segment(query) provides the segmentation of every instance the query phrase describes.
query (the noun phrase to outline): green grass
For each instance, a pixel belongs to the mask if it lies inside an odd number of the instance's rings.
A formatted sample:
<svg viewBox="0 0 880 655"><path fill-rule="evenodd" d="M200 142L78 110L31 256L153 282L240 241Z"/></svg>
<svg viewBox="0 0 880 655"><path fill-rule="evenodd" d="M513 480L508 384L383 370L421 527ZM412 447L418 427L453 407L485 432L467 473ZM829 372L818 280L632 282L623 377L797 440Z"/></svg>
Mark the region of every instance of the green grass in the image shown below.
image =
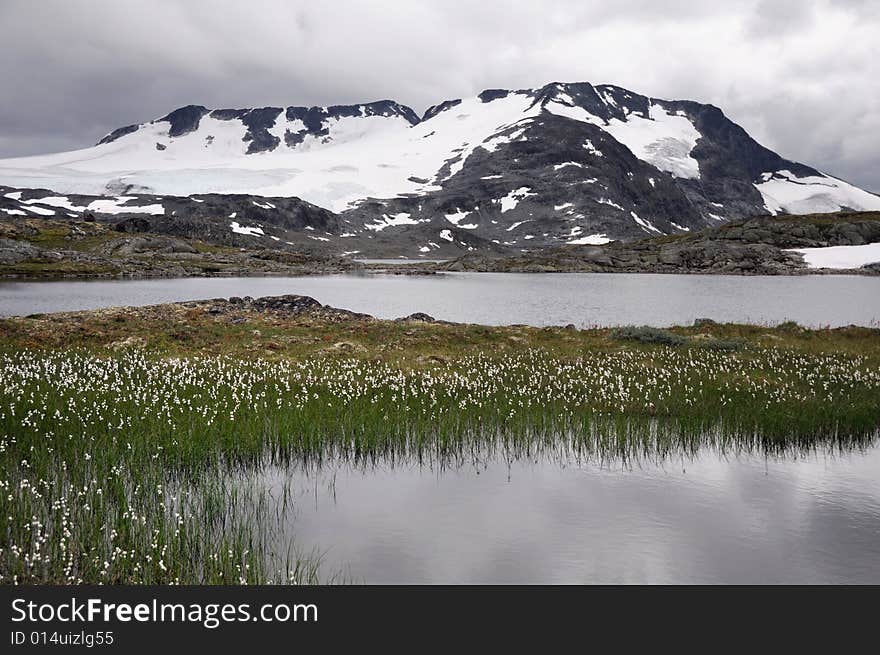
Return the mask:
<svg viewBox="0 0 880 655"><path fill-rule="evenodd" d="M880 331L861 328L830 330L723 325L668 329L570 330L559 328L498 328L354 320L331 323L306 316L293 318L241 314L214 316L197 307L169 306L0 321L0 515L5 518L0 539L0 574L3 582L48 583L228 583L327 581L318 556L291 543L283 554L270 557L293 502L286 488L279 499L258 475L266 465L335 462L456 462L476 454L518 459L558 450L588 459L626 461L695 454L701 449L781 455L818 449L848 450L873 444L880 424Z"/></svg>
<svg viewBox="0 0 880 655"><path fill-rule="evenodd" d="M684 336L662 329L645 326L640 327L628 327L618 328L612 331L612 336L616 339L623 341L629 341L647 344L656 344L674 346L678 346L683 345L688 342L688 338Z"/></svg>
<svg viewBox="0 0 880 655"><path fill-rule="evenodd" d="M612 330L611 335L617 341L670 346L682 346L686 345L710 350L729 351L737 351L746 347L745 340L738 338L719 338L707 333L702 333L695 335L683 335L667 330L645 326L640 327L625 327Z"/></svg>
<svg viewBox="0 0 880 655"><path fill-rule="evenodd" d="M85 251L89 251L100 246L122 235L111 231L104 226L96 223L84 224L88 232L76 236L71 229L71 225L63 222L31 219L26 223L35 229L35 233L25 233L22 238L37 246L48 249L59 249Z"/></svg>

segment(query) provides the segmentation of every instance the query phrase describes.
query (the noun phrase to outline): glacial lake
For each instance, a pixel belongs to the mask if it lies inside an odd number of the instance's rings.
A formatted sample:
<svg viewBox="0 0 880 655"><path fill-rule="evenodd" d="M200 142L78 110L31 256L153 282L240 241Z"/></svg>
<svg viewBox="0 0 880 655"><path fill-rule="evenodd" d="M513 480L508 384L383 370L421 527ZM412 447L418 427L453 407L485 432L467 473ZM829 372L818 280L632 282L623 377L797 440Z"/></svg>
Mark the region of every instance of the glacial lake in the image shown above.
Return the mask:
<svg viewBox="0 0 880 655"><path fill-rule="evenodd" d="M275 547L283 554L291 541L306 551L321 552L323 574L342 573L349 581L373 583L697 583L709 584L880 583L880 447L875 445L864 452L840 453L816 452L770 459L755 454L725 455L710 451L657 463L585 463L548 459L507 462L500 458L443 468L405 464L359 467L326 463L318 470L269 469L260 474L260 485L278 498L285 483L291 489L294 508Z"/></svg>
<svg viewBox="0 0 880 655"><path fill-rule="evenodd" d="M416 276L376 274L291 277L201 278L98 281L0 282L0 316L7 316L223 297L307 294L326 304L390 319L421 311L444 320L492 325L525 324L537 326L574 324L579 327L639 324L662 326L691 323L695 318L710 318L718 321L776 324L790 319L807 326L880 325L880 277L852 276L769 276L765 277L638 274L530 274L452 273L434 276Z"/></svg>

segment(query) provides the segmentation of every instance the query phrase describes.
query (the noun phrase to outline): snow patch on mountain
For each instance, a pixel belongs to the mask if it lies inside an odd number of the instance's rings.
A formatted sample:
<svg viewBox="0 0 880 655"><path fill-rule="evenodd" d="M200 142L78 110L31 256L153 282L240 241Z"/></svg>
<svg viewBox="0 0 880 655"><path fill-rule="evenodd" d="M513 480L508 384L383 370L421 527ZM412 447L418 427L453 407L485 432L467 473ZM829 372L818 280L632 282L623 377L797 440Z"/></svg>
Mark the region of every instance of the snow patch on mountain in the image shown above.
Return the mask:
<svg viewBox="0 0 880 655"><path fill-rule="evenodd" d="M505 126L498 132L482 142L479 146L490 152L494 152L499 146L520 140L528 129L528 125L521 125L533 119L527 118L515 124L516 129L512 129L513 126Z"/></svg>
<svg viewBox="0 0 880 655"><path fill-rule="evenodd" d="M612 239L607 238L605 234L592 234L565 242L569 245L602 245L610 242Z"/></svg>
<svg viewBox="0 0 880 655"><path fill-rule="evenodd" d="M407 225L414 225L420 222L411 218L411 214L403 212L390 216L387 214L383 214L380 220L371 224L366 224L364 227L369 230L378 232L392 226Z"/></svg>
<svg viewBox="0 0 880 655"><path fill-rule="evenodd" d="M607 198L601 197L595 201L601 204L605 204L615 208L621 211L625 211L623 207L615 202Z"/></svg>
<svg viewBox="0 0 880 655"><path fill-rule="evenodd" d="M39 215L46 216L53 216L57 213L53 210L36 206L27 206L23 207L28 211Z"/></svg>
<svg viewBox="0 0 880 655"><path fill-rule="evenodd" d="M37 204L46 205L72 211L83 211L85 207L75 205L65 196L47 196L47 197L25 200L19 202L26 205Z"/></svg>
<svg viewBox="0 0 880 655"><path fill-rule="evenodd" d="M641 228L647 232L651 233L652 232L660 235L665 234L655 226L650 221L640 218L635 211L631 211L630 214L633 219Z"/></svg>
<svg viewBox="0 0 880 655"><path fill-rule="evenodd" d="M251 236L264 236L263 228L257 227L249 227L240 225L238 222L234 221L230 223L231 229L234 233Z"/></svg>
<svg viewBox="0 0 880 655"><path fill-rule="evenodd" d="M852 269L859 268L865 265L880 262L880 243L870 243L872 244L794 249L788 251L802 254L808 268L817 269L821 268L836 269Z"/></svg>
<svg viewBox="0 0 880 655"><path fill-rule="evenodd" d="M165 212L164 206L160 204L153 204L140 206L136 205L133 206L122 204L128 201L137 199L134 197L119 196L114 199L105 199L92 201L86 208L91 211L110 214L134 213L156 215L163 215Z"/></svg>
<svg viewBox="0 0 880 655"><path fill-rule="evenodd" d="M787 169L779 171L763 173L760 182L754 185L760 193L769 212L773 214L784 213L798 214L832 212L844 208L861 211L880 210L880 197L858 188L846 182L826 175L799 177Z"/></svg>
<svg viewBox="0 0 880 655"><path fill-rule="evenodd" d="M602 152L594 146L591 140L587 140L583 145L583 148L588 151L592 155L600 157L604 156Z"/></svg>
<svg viewBox="0 0 880 655"><path fill-rule="evenodd" d="M110 214L132 213L139 214L163 215L165 210L163 205L156 203L148 205L130 205L124 204L132 200L136 200L136 196L118 196L114 198L106 198L92 201L87 205L76 205L66 196L47 196L19 201L29 211L43 215L55 215L54 211L35 205L43 205L67 210L71 212L78 212L89 211ZM20 198L22 192L16 192L5 196Z"/></svg>
<svg viewBox="0 0 880 655"><path fill-rule="evenodd" d="M511 191L505 196L493 202L500 203L501 208L499 212L503 213L512 210L519 204L519 202L529 196L536 195L531 192L530 187L521 187Z"/></svg>
<svg viewBox="0 0 880 655"><path fill-rule="evenodd" d="M548 112L582 122L590 123L604 128L605 125L602 119L589 112L585 108L575 105L573 100L567 94L557 94L554 100L545 104L544 107Z"/></svg>
<svg viewBox="0 0 880 655"><path fill-rule="evenodd" d="M649 112L649 119L631 113L625 122L613 117L603 128L617 140L627 146L638 158L651 164L660 170L668 172L676 177L688 179L698 179L700 174L698 161L690 155L701 134L686 116L670 113L660 106L652 103Z"/></svg>
<svg viewBox="0 0 880 655"><path fill-rule="evenodd" d="M458 226L461 221L468 216L472 212L468 211L460 211L444 215L446 220L454 225Z"/></svg>
<svg viewBox="0 0 880 655"><path fill-rule="evenodd" d="M571 162L566 162L559 164L553 166L554 170L559 170L566 167L572 166L576 167L585 168L585 167L581 162L569 161Z"/></svg>

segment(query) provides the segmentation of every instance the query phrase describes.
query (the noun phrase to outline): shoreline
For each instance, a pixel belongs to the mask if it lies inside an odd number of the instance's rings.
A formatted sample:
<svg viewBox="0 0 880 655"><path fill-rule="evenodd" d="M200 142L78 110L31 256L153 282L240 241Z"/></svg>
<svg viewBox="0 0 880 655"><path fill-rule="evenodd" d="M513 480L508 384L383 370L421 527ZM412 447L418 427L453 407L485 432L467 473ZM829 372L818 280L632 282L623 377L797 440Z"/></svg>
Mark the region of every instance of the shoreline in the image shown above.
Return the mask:
<svg viewBox="0 0 880 655"><path fill-rule="evenodd" d="M834 268L798 269L778 273L758 272L705 271L692 269L670 270L542 270L448 269L435 269L436 264L406 264L394 264L384 268L373 268L369 265L329 271L247 271L191 273L182 275L178 272L156 273L146 272L119 274L102 273L86 274L54 274L50 272L35 275L23 274L0 274L0 282L105 281L194 279L272 278L297 277L321 277L337 275L365 276L374 275L417 276L442 276L455 273L521 275L539 274L544 275L572 274L591 275L676 275L726 277L812 277L835 276L880 277L880 269L872 270L864 267L847 269Z"/></svg>
<svg viewBox="0 0 880 655"><path fill-rule="evenodd" d="M365 353L393 350L407 351L393 340L420 348L442 335L454 351L472 350L504 341L502 350L522 350L579 342L605 350L621 345L613 335L623 330L645 330L656 334L663 344L671 334L684 339L674 345L702 346L715 340L738 339L742 347L777 342L798 343L812 340L814 346L826 341L835 348L855 338L865 339L864 349L880 348L880 327L853 325L834 327L808 327L787 320L777 324L725 323L701 317L689 325L682 324L659 327L624 325L578 328L574 324L542 326L520 324L494 325L446 321L420 311L398 318L378 318L366 313L326 305L310 296L291 294L259 297L221 297L133 306L122 306L0 317L0 336L5 348L75 345L100 350L117 348L133 335L140 346L154 345L158 352L179 350L185 352L241 350L242 345L230 339L258 327L281 337L293 332L309 335L308 342L329 341L329 336L343 333L364 338L338 345L337 350ZM308 348L286 349L256 331L250 332L274 354L298 356L317 350ZM190 334L170 338L180 326L184 326Z"/></svg>
<svg viewBox="0 0 880 655"><path fill-rule="evenodd" d="M354 250L340 254L319 243L307 246L278 240L265 242L252 237L236 245L229 244L219 226L188 236L176 233L172 224L156 226L157 232L128 232L129 218L112 222L78 219L0 218L0 279L29 281L55 279L157 279L179 277L257 277L293 275L313 276L348 272L377 273L392 275L437 275L445 272L602 273L728 275L748 276L763 275L880 275L880 261L847 268L810 268L800 250L862 246L880 242L880 212L841 213L825 215L759 217L730 222L693 233L659 236L633 241L615 241L602 245L560 245L527 252L500 253L478 250L447 261L420 261L416 259L394 264L358 261L362 259L387 259L378 253ZM843 264L857 263L849 252ZM402 245L383 254L400 254ZM350 247L371 245L359 242Z"/></svg>

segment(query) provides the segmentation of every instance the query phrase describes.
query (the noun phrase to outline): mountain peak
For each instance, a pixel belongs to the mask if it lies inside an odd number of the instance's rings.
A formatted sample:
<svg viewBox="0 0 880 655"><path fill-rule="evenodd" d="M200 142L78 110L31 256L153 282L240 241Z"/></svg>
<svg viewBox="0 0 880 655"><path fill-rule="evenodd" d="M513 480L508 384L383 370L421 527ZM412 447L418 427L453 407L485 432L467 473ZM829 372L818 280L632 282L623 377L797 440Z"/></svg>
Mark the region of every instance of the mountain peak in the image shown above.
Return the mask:
<svg viewBox="0 0 880 655"><path fill-rule="evenodd" d="M181 136L197 130L201 119L208 111L204 106L196 105L187 105L171 112L158 120L162 122L168 122L170 125L168 136L173 137Z"/></svg>
<svg viewBox="0 0 880 655"><path fill-rule="evenodd" d="M849 209L880 209L880 198L762 147L717 107L688 100L661 100L614 85L554 81L535 89L487 88L474 97L446 100L428 108L422 116L393 99L346 105L210 109L198 104L183 106L152 122L120 128L105 136L94 150L0 161L0 183L19 187L50 186L61 192L100 195L131 189L156 195L185 196L195 193L242 194L270 197L296 197L339 214L355 236L362 232L377 243L403 231L421 236L429 253L444 243L470 248L527 249L562 243L590 243L696 230L731 219L778 212L803 213Z"/></svg>

